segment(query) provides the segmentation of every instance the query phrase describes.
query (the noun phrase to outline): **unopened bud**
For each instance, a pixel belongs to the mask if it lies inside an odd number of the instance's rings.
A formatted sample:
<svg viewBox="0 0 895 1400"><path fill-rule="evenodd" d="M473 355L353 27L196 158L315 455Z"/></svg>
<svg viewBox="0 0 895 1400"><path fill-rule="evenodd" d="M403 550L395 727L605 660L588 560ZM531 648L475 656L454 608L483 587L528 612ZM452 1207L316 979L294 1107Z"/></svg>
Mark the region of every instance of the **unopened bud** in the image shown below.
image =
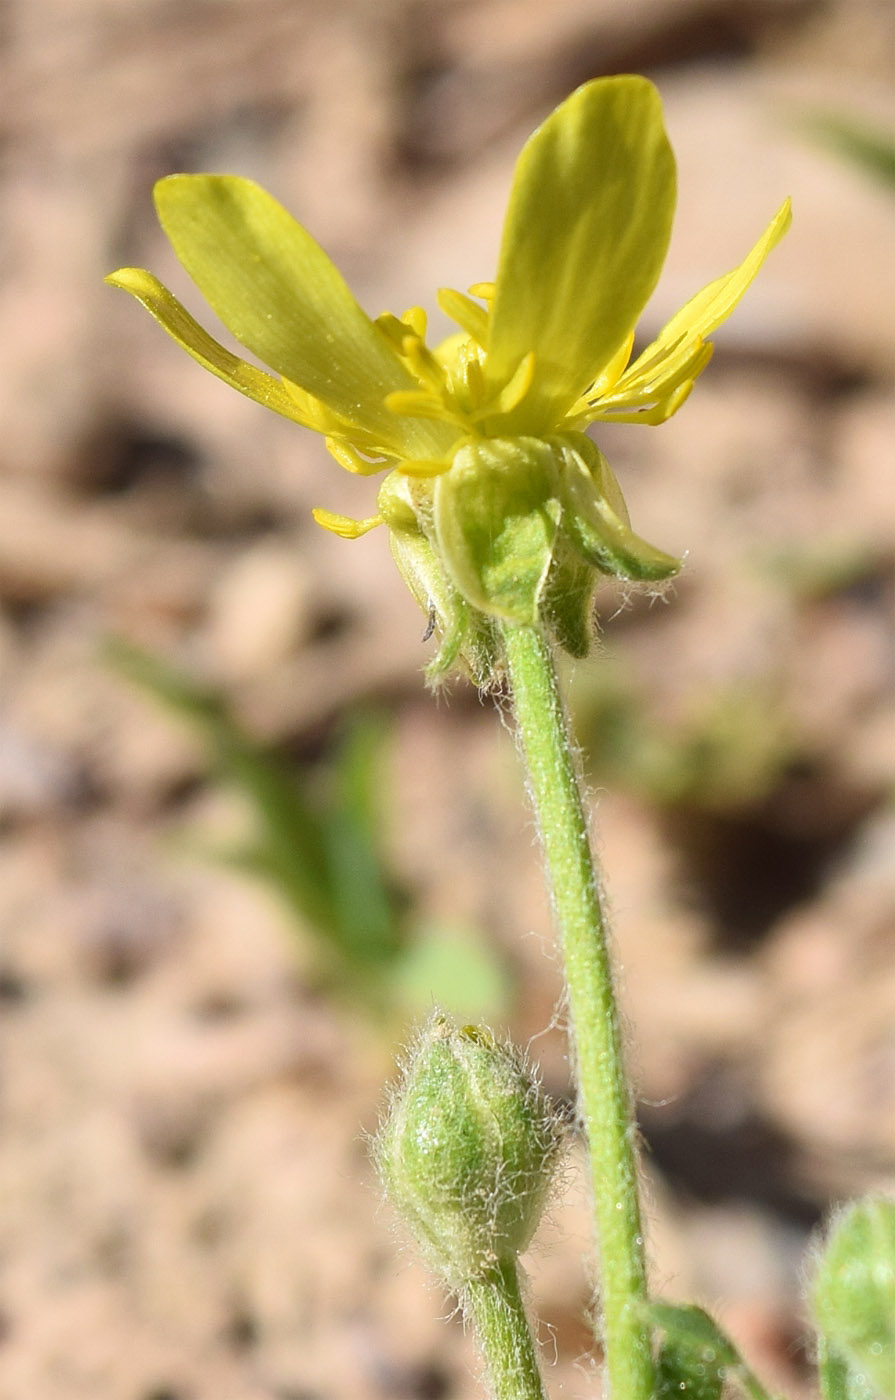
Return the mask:
<svg viewBox="0 0 895 1400"><path fill-rule="evenodd" d="M835 1221L816 1269L811 1298L816 1321L827 1348L843 1360L854 1380L855 1393L877 1394L881 1397L895 1397L895 1201L870 1198L852 1203Z"/></svg>
<svg viewBox="0 0 895 1400"><path fill-rule="evenodd" d="M532 1238L549 1192L561 1142L560 1120L518 1051L497 1042L488 1031L469 1026L459 1029L438 1013L427 1022L394 1095L377 1140L375 1154L384 1183L395 1206L404 1217L428 1261L455 1291L514 1260Z"/></svg>

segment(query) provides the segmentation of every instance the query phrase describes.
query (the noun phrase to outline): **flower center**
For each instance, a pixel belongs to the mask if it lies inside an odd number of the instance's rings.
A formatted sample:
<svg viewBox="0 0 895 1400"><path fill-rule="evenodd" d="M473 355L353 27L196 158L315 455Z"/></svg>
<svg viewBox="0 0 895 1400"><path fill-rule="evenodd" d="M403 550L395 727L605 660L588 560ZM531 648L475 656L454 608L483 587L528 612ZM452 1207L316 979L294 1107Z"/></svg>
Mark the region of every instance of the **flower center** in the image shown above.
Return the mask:
<svg viewBox="0 0 895 1400"><path fill-rule="evenodd" d="M376 324L385 335L420 388L391 393L384 402L395 416L433 419L447 424L457 436L440 462L399 462L399 469L411 475L434 475L448 469L459 441L497 436L507 431L507 417L525 398L533 381L535 361L533 353L526 354L506 381L497 387L487 379L487 312L467 296L448 288L439 293L439 302L445 312L460 324L461 330L448 337L433 351L425 344L426 316L421 307L410 308L400 319L388 313L377 318Z"/></svg>

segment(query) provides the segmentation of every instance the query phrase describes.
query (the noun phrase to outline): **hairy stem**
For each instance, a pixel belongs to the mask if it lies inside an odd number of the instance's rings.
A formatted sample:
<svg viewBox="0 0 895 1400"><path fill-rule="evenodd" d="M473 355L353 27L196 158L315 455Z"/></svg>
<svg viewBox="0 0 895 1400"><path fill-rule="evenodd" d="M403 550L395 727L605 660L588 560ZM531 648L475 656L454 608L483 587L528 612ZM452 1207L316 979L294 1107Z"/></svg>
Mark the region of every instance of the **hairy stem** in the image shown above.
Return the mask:
<svg viewBox="0 0 895 1400"><path fill-rule="evenodd" d="M545 1400L532 1337L522 1298L517 1267L513 1262L495 1266L492 1273L467 1285L463 1293L463 1309L472 1322L484 1357L488 1379L494 1400Z"/></svg>
<svg viewBox="0 0 895 1400"><path fill-rule="evenodd" d="M602 1287L602 1327L609 1387L613 1400L651 1400L653 1375L648 1328L644 1320L646 1281L635 1150L636 1132L625 1071L604 915L564 707L560 698L552 652L543 637L532 627L507 624L502 628L514 710L546 861L565 961L580 1109L588 1139Z"/></svg>

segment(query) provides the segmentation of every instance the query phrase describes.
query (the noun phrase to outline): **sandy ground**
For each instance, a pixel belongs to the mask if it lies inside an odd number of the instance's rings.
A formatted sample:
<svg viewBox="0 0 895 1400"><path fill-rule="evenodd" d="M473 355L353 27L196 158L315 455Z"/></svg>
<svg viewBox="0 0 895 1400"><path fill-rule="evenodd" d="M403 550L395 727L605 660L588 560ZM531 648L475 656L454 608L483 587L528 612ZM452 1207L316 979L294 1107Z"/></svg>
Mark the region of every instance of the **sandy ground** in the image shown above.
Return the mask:
<svg viewBox="0 0 895 1400"><path fill-rule="evenodd" d="M339 472L315 439L204 377L103 274L123 262L153 267L200 312L152 219L151 182L170 170L229 170L260 179L316 233L374 314L491 275L513 156L538 119L580 81L603 72L645 71L659 83L680 165L680 213L668 266L645 329L741 257L787 193L795 203L795 226L720 339L715 360L681 415L661 429L617 428L599 436L623 483L638 532L688 559L682 578L660 601L600 589L601 648L568 676L608 880L646 1151L655 1287L711 1305L772 1385L811 1397L802 1261L813 1231L833 1204L859 1191L895 1187L895 745L892 192L808 134L806 118L821 111L892 131L895 40L891 10L872 0L381 0L179 0L9 0L2 17L4 80L0 321L0 1394L4 1400L463 1400L481 1394L473 1344L381 1205L365 1147L403 1029L321 980L316 935L265 885L203 856L201 849L247 830L245 799L215 776L198 736L120 678L101 658L105 638L124 635L225 693L244 726L300 780L325 784L345 717L371 707L388 718L378 798L382 853L415 938L445 923L480 941L504 970L487 1015L532 1049L552 1093L569 1097L559 978L533 835L510 736L467 685L433 699L421 680L430 645L378 532L350 545L315 529L310 506L367 515L373 487ZM551 1396L596 1397L602 1392L588 1327L587 1202L573 1146L566 1188L527 1262Z"/></svg>

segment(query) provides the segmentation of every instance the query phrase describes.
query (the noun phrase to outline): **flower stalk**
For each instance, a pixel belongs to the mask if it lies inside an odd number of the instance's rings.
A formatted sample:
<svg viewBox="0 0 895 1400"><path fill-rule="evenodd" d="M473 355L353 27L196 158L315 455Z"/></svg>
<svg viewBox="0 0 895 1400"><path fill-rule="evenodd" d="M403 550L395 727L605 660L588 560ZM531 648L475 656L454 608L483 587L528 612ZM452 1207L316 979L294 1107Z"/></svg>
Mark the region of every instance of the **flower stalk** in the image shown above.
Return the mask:
<svg viewBox="0 0 895 1400"><path fill-rule="evenodd" d="M502 632L518 734L545 856L565 962L580 1111L586 1130L601 1271L602 1329L610 1394L618 1400L651 1400L653 1369L643 1307L646 1297L646 1275L635 1153L635 1132L614 990L605 919L567 723L550 646L534 627L505 625Z"/></svg>
<svg viewBox="0 0 895 1400"><path fill-rule="evenodd" d="M538 1368L532 1336L524 1305L517 1266L511 1262L496 1267L485 1279L472 1281L464 1291L463 1306L475 1329L484 1360L489 1385L495 1400L546 1400Z"/></svg>

